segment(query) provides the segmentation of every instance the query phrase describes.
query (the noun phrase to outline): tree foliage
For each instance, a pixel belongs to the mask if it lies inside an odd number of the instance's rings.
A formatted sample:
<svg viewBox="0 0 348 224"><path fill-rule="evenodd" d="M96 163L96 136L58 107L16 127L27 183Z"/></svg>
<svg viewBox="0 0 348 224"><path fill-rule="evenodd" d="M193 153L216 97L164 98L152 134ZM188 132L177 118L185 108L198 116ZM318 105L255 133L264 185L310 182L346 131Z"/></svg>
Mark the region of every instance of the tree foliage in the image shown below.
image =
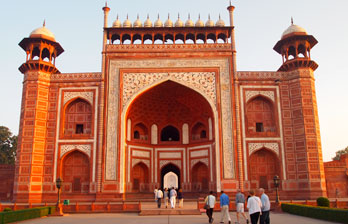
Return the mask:
<svg viewBox="0 0 348 224"><path fill-rule="evenodd" d="M345 154L348 154L348 146L344 149L340 150L336 152L336 156L331 159L335 160L340 160L340 157Z"/></svg>
<svg viewBox="0 0 348 224"><path fill-rule="evenodd" d="M4 126L0 126L0 164L14 164L15 162L16 153L17 145L17 141L18 137L15 135L13 135L9 129L10 128L8 128Z"/></svg>

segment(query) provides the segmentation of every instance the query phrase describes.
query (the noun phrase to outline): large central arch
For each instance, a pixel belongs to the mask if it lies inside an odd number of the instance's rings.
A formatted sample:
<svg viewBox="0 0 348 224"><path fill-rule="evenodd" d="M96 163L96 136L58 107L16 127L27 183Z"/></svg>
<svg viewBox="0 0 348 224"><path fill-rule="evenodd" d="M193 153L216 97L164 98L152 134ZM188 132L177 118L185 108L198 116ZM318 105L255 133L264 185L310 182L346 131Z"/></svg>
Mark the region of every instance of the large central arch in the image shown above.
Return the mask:
<svg viewBox="0 0 348 224"><path fill-rule="evenodd" d="M216 184L216 190L220 191L221 188L220 183L220 153L219 136L220 136L218 124L218 114L215 102L208 96L202 91L187 85L177 80L172 80L169 76L168 78L155 82L141 89L131 97L129 101L124 105L121 116L121 128L120 143L121 147L120 158L120 167L125 168L120 170L120 176L121 184L120 188L121 192L124 192L126 183L128 178L126 176L126 164L129 160L126 162L126 152L125 154L126 146L126 140L128 136L126 132L127 128L127 116L130 108L134 101L144 93L150 90L155 87L167 82L172 82L185 87L199 94L208 104L212 112L213 121L211 125L214 130L211 134L215 140L215 145L214 143L215 148L214 163L215 167L214 171L211 171L211 175L212 177L214 172L214 181Z"/></svg>

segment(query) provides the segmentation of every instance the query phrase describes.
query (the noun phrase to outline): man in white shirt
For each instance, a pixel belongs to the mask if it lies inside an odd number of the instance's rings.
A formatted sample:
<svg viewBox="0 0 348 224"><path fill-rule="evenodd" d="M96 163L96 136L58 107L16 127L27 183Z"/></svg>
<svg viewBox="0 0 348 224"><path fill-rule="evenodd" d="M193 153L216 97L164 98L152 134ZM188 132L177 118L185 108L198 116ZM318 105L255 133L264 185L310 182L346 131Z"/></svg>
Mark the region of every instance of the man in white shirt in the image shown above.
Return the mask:
<svg viewBox="0 0 348 224"><path fill-rule="evenodd" d="M204 202L208 205L208 209L206 209L206 213L209 219L209 223L212 223L214 219L213 218L213 211L215 204L216 199L214 195L213 196L213 191L210 191L210 194L206 197Z"/></svg>
<svg viewBox="0 0 348 224"><path fill-rule="evenodd" d="M157 197L156 195L157 199L157 202L158 208L161 208L161 200L163 197L163 193L161 189L158 189L157 192Z"/></svg>
<svg viewBox="0 0 348 224"><path fill-rule="evenodd" d="M252 224L257 224L259 217L261 213L261 206L262 206L260 198L255 196L255 194L254 190L250 190L249 192L250 196L247 203L247 209L248 207L251 223Z"/></svg>
<svg viewBox="0 0 348 224"><path fill-rule="evenodd" d="M170 198L171 208L174 209L176 204L176 199L177 193L175 189L174 190L174 186L170 191Z"/></svg>

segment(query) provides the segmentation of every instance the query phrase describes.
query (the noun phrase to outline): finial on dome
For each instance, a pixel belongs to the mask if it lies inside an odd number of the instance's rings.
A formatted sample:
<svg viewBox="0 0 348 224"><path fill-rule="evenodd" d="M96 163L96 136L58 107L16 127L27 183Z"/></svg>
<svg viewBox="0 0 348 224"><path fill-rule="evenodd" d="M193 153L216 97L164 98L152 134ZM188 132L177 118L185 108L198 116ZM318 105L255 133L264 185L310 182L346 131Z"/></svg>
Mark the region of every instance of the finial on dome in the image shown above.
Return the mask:
<svg viewBox="0 0 348 224"><path fill-rule="evenodd" d="M188 15L188 19L190 19L190 12Z"/></svg>
<svg viewBox="0 0 348 224"><path fill-rule="evenodd" d="M293 17L291 17L291 25L295 24L293 22Z"/></svg>
<svg viewBox="0 0 348 224"><path fill-rule="evenodd" d="M230 7L231 5L232 7L231 0L229 2Z"/></svg>
<svg viewBox="0 0 348 224"><path fill-rule="evenodd" d="M139 19L139 12L137 15L137 19Z"/></svg>
<svg viewBox="0 0 348 224"><path fill-rule="evenodd" d="M43 27L45 27L45 18L43 22Z"/></svg>
<svg viewBox="0 0 348 224"><path fill-rule="evenodd" d="M107 0L105 3L105 7L109 7L107 5Z"/></svg>
<svg viewBox="0 0 348 224"><path fill-rule="evenodd" d="M160 17L159 12L158 14L158 20Z"/></svg>
<svg viewBox="0 0 348 224"><path fill-rule="evenodd" d="M180 19L180 14L178 12L178 19Z"/></svg>

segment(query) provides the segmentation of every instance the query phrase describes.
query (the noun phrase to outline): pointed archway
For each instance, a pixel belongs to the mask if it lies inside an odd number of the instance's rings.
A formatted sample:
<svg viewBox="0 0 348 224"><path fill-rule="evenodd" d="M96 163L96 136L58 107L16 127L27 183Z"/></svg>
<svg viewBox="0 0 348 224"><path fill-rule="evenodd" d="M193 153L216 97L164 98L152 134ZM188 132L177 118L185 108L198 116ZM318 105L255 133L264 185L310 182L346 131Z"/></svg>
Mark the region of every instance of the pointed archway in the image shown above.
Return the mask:
<svg viewBox="0 0 348 224"><path fill-rule="evenodd" d="M65 156L62 162L62 176L64 183L62 190L63 192L83 193L89 191L90 171L89 159L87 155L83 153L78 150L74 150Z"/></svg>
<svg viewBox="0 0 348 224"><path fill-rule="evenodd" d="M163 189L165 186L164 187L165 177L168 174L174 173L177 177L178 183L176 184L175 185L176 188L176 185L179 190L181 187L181 177L180 173L181 173L179 168L175 165L171 163L169 163L161 168L161 188Z"/></svg>
<svg viewBox="0 0 348 224"><path fill-rule="evenodd" d="M249 160L249 170L251 186L252 189L259 188L263 188L267 190L271 189L273 185L273 177L276 175L280 176L280 165L279 160L276 154L269 150L264 148L257 151L250 155Z"/></svg>

